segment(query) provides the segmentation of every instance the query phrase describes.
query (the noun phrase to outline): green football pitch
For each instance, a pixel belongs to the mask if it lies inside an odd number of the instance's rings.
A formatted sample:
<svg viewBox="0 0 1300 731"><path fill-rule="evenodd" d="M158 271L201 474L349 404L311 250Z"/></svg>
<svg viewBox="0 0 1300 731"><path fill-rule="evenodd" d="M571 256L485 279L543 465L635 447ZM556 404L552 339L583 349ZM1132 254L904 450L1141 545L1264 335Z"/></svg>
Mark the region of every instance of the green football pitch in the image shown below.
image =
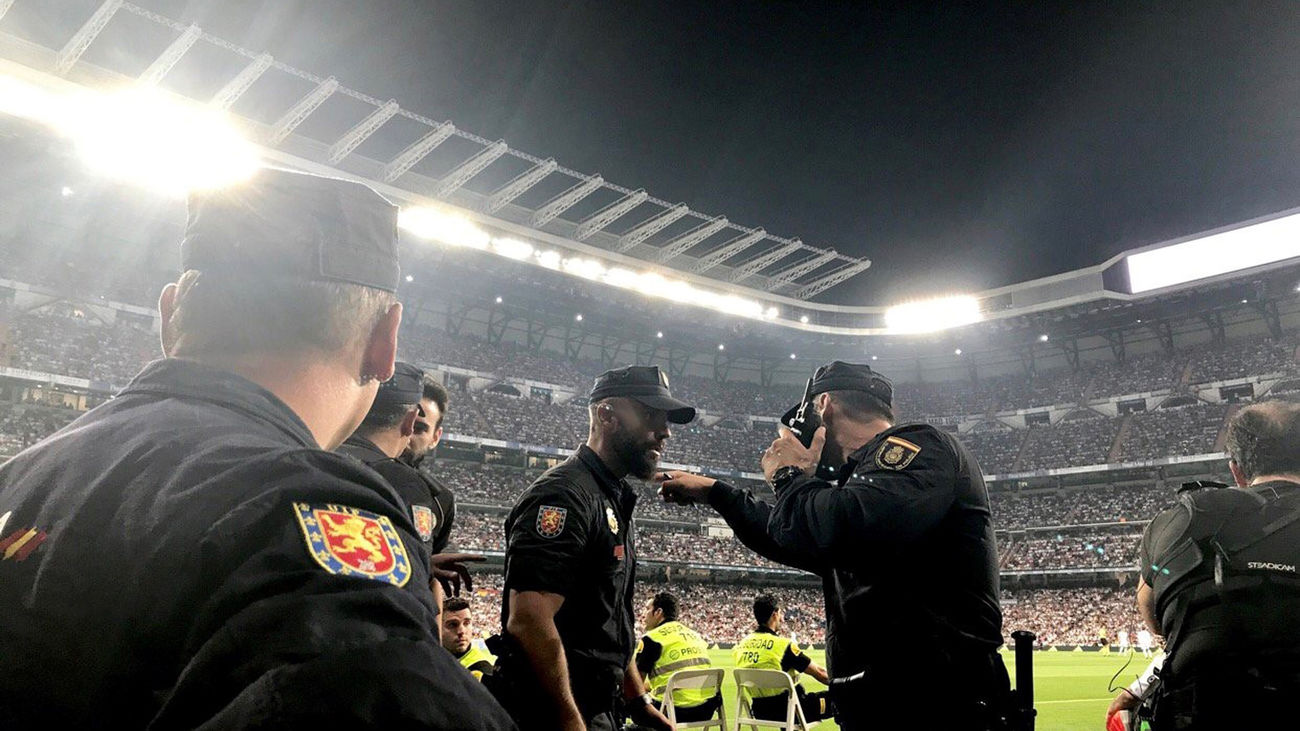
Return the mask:
<svg viewBox="0 0 1300 731"><path fill-rule="evenodd" d="M1110 679L1125 664L1126 656L1093 652L1049 652L1036 652L1034 656L1037 720L1036 728L1048 731L1098 731L1104 728L1104 715L1113 694L1107 691ZM1119 686L1127 686L1150 663L1138 653L1116 681ZM729 672L723 685L729 721L734 724L736 704L736 689ZM731 651L715 650L710 653L715 666L729 669L734 666ZM824 687L806 675L800 681L810 690L819 690ZM1014 661L1009 651L1004 657L1014 683ZM823 653L810 650L810 654L818 664L824 663ZM829 722L818 725L818 729L834 729L836 724ZM936 689L936 698L942 698L942 689Z"/></svg>

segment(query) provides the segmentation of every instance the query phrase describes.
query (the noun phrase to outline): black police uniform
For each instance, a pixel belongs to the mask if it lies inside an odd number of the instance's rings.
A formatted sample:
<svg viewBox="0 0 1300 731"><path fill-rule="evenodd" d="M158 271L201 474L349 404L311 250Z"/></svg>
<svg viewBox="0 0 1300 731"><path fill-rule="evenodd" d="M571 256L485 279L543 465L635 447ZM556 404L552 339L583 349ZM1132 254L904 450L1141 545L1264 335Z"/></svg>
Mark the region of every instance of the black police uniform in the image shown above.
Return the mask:
<svg viewBox="0 0 1300 731"><path fill-rule="evenodd" d="M0 554L0 728L273 728L410 725L438 728L510 728L511 720L432 636L436 612L411 522L393 490L371 469L321 449L302 420L272 393L232 373L187 360L167 359L148 365L121 394L0 467L0 536L18 551ZM265 170L241 188L194 201L181 262L214 277L222 274L352 281L388 290L396 289L395 210L361 185Z"/></svg>
<svg viewBox="0 0 1300 731"><path fill-rule="evenodd" d="M1158 515L1147 527L1138 552L1142 577L1153 590L1157 618L1167 643L1167 658L1161 671L1153 729L1256 728L1293 712L1300 684L1300 584L1300 484L1278 480L1246 488L1206 489L1180 493L1178 505Z"/></svg>
<svg viewBox="0 0 1300 731"><path fill-rule="evenodd" d="M506 546L501 626L508 627L510 591L536 591L561 594L565 599L554 620L563 643L573 697L589 728L612 728L636 641L634 602L635 558L633 511L638 497L626 481L616 476L592 449L583 444L571 458L541 475L519 498L505 522ZM543 695L525 656L508 632L504 632L504 651L498 662L497 680L506 704L522 728L551 728L554 702ZM612 370L597 378L590 397L593 401L620 394L669 412L669 418L683 423L694 418L694 410L668 395L667 379L655 367Z"/></svg>
<svg viewBox="0 0 1300 731"><path fill-rule="evenodd" d="M358 433L354 433L336 451L354 457L378 472L398 493L411 517L413 524L427 554L431 555L440 553L448 543L454 506L449 491L433 482L429 476L398 458L389 457L372 442ZM376 397L376 405L418 403L422 390L423 371L411 364L399 362L391 379L382 385Z"/></svg>
<svg viewBox="0 0 1300 731"><path fill-rule="evenodd" d="M502 615L503 628L509 621L509 591L541 591L563 595L565 600L554 620L564 645L572 690L580 711L588 721L614 712L635 644L633 599L635 570L633 511L637 497L630 485L613 475L591 448L583 445L574 456L540 476L515 504L504 525L507 539ZM513 647L499 662L501 677L517 684L518 706L522 712L536 714L552 705L532 687L528 659ZM527 719L516 716L522 726L529 726Z"/></svg>
<svg viewBox="0 0 1300 731"><path fill-rule="evenodd" d="M997 554L986 486L974 457L951 435L923 423L888 428L850 455L835 485L813 475L800 475L778 486L773 506L721 481L710 493L709 504L726 519L744 545L773 560L821 575L827 611L827 657L839 722L843 728L858 729L871 725L922 721L936 728L985 728L993 723L982 716L1007 703L1008 676L996 651L1002 641ZM839 389L870 392L886 405L892 404L892 385L868 367L836 361L819 370L810 395Z"/></svg>

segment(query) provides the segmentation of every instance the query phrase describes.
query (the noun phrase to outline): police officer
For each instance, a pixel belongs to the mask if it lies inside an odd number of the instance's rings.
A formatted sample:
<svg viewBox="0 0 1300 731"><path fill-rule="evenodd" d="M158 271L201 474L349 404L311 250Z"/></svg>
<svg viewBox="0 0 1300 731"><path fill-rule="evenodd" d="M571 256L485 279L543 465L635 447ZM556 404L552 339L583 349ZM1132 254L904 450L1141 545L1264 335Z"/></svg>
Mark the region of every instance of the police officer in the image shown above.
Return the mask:
<svg viewBox="0 0 1300 731"><path fill-rule="evenodd" d="M666 719L651 704L632 662L635 641L633 603L635 564L633 516L636 494L623 477L651 478L670 435L669 424L684 424L694 419L695 409L671 396L666 375L657 367L628 366L598 376L590 393L588 440L568 460L543 474L520 496L505 522L506 554L502 620L506 647L498 672L510 709L523 728L612 729L621 702L635 721L652 728L669 728Z"/></svg>
<svg viewBox="0 0 1300 731"><path fill-rule="evenodd" d="M454 492L433 473L429 457L440 442L443 432L443 421L448 412L449 398L445 387L430 374L423 374L423 394L420 402L421 408L414 425L407 449L403 453L400 460L419 470L429 485L432 495L432 509L434 513L434 529L430 548L435 555L441 553L449 542L455 515Z"/></svg>
<svg viewBox="0 0 1300 731"><path fill-rule="evenodd" d="M815 431L807 448L786 428L762 455L761 466L777 497L774 505L756 499L749 493L711 478L679 472L658 474L665 500L707 502L732 526L738 539L765 557L822 576L828 618L828 662L839 723L847 729L864 729L870 724L913 723L922 718L936 729L988 728L1007 701L1007 674L996 651L1001 642L997 557L987 492L976 460L952 435L925 424L894 424L891 382L865 365L834 361L818 369L809 385L809 397L824 426ZM819 462L836 469L836 484L817 476Z"/></svg>
<svg viewBox="0 0 1300 731"><path fill-rule="evenodd" d="M647 601L642 620L647 632L639 641L635 655L636 667L647 683L655 705L662 710L667 682L673 673L684 670L709 669L712 665L709 655L709 644L702 636L682 622L679 617L679 604L676 596L667 592L659 592ZM721 696L710 689L681 688L673 690L674 719L679 722L705 721L713 717L721 703Z"/></svg>
<svg viewBox="0 0 1300 731"><path fill-rule="evenodd" d="M1161 513L1147 526L1139 550L1141 574L1138 591L1138 607L1150 629L1165 638L1167 652L1156 695L1154 729L1207 729L1259 727L1294 714L1300 680L1300 577L1300 404L1270 400L1245 407L1231 418L1227 431L1229 467L1237 488L1180 490L1177 505Z"/></svg>
<svg viewBox="0 0 1300 731"><path fill-rule="evenodd" d="M469 602L462 597L448 597L442 604L442 646L455 657L473 676L481 681L485 675L491 675L494 671L497 660L482 641L474 638L474 623Z"/></svg>
<svg viewBox="0 0 1300 731"><path fill-rule="evenodd" d="M418 535L428 554L432 554L431 545L436 521L430 488L420 473L399 459L407 448L422 409L421 404L423 371L412 364L397 361L392 378L380 385L371 408L356 431L336 451L357 458L383 476L405 502Z"/></svg>
<svg viewBox="0 0 1300 731"><path fill-rule="evenodd" d="M462 585L472 590L472 580L466 563L486 560L481 555L441 553L449 535L446 502L439 502L439 496L449 496L449 492L435 483L429 475L400 459L407 449L423 411L422 400L425 374L420 368L399 360L395 365L393 377L380 386L375 401L363 422L338 450L365 463L385 478L403 500L424 548L424 558L438 584L433 586L436 603L441 604L444 593L458 595Z"/></svg>
<svg viewBox="0 0 1300 731"><path fill-rule="evenodd" d="M736 668L781 670L794 678L801 673L807 673L823 684L829 683L829 676L825 669L813 662L792 638L781 636L783 613L776 599L770 595L759 595L753 602L753 614L757 624L757 629L734 647ZM751 708L755 716L762 719L784 721L787 716L789 692L771 689L752 691ZM801 708L807 721L818 721L833 715L833 707L826 692L809 693L796 679L795 686Z"/></svg>
<svg viewBox="0 0 1300 731"><path fill-rule="evenodd" d="M366 415L379 384L392 376L401 308L393 296L399 281L395 208L370 189L355 183L265 169L239 187L191 196L178 283L166 285L160 299L164 359L151 363L116 397L0 467L0 537L9 549L0 552L0 728L223 728L417 724L432 728L509 728L512 721L439 644L431 629L437 615L413 523L395 491L374 471L332 451Z"/></svg>

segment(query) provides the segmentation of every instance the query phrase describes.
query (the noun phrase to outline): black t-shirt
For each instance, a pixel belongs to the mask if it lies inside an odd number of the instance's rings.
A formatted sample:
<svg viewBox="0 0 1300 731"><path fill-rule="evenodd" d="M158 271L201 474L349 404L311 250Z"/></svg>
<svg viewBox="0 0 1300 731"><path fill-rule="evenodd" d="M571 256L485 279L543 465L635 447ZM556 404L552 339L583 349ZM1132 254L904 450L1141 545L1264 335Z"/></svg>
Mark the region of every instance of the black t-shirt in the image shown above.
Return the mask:
<svg viewBox="0 0 1300 731"><path fill-rule="evenodd" d="M197 728L418 725L433 728L509 728L512 721L431 634L437 615L413 524L394 490L365 465L318 448L307 426L275 395L234 374L184 360L170 359L151 363L121 394L0 467L0 519L5 534L26 527L44 532L44 540L21 559L0 562L0 728Z"/></svg>
<svg viewBox="0 0 1300 731"><path fill-rule="evenodd" d="M635 562L633 515L636 496L628 485L613 475L594 452L584 445L574 456L540 476L518 500L504 524L507 539L502 615L502 627L508 624L510 591L538 591L563 595L565 600L555 618L568 663L572 688L581 711L588 717L609 710L621 691L622 678L630 662L635 643L633 601ZM531 676L524 663L511 667L510 657L502 661L506 674Z"/></svg>

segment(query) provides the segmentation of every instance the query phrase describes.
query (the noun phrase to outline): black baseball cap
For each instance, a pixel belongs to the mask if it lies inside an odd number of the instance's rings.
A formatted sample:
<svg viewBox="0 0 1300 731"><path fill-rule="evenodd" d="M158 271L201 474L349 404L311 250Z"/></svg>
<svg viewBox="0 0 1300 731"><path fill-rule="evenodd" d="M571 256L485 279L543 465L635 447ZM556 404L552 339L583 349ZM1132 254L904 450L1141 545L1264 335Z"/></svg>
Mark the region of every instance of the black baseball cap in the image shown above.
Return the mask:
<svg viewBox="0 0 1300 731"><path fill-rule="evenodd" d="M188 202L188 218L181 250L182 269L257 280L280 278L344 282L395 292L400 281L397 228L397 207L372 189L360 183L273 168L261 168L250 180L220 189L191 193Z"/></svg>
<svg viewBox="0 0 1300 731"><path fill-rule="evenodd" d="M651 408L666 411L669 423L682 424L691 422L696 416L696 408L671 396L667 374L657 366L627 366L622 368L606 371L596 378L589 396L591 401L612 397L628 397Z"/></svg>
<svg viewBox="0 0 1300 731"><path fill-rule="evenodd" d="M389 405L418 405L423 395L423 371L415 365L401 361L395 363L394 374L389 380L381 383L374 401L374 406Z"/></svg>
<svg viewBox="0 0 1300 731"><path fill-rule="evenodd" d="M878 400L886 407L892 409L892 400L893 388L890 379L871 369L869 365L849 363L835 359L815 370L808 396L834 391L858 391L866 393ZM782 418L782 423L789 423L801 405L796 403Z"/></svg>

